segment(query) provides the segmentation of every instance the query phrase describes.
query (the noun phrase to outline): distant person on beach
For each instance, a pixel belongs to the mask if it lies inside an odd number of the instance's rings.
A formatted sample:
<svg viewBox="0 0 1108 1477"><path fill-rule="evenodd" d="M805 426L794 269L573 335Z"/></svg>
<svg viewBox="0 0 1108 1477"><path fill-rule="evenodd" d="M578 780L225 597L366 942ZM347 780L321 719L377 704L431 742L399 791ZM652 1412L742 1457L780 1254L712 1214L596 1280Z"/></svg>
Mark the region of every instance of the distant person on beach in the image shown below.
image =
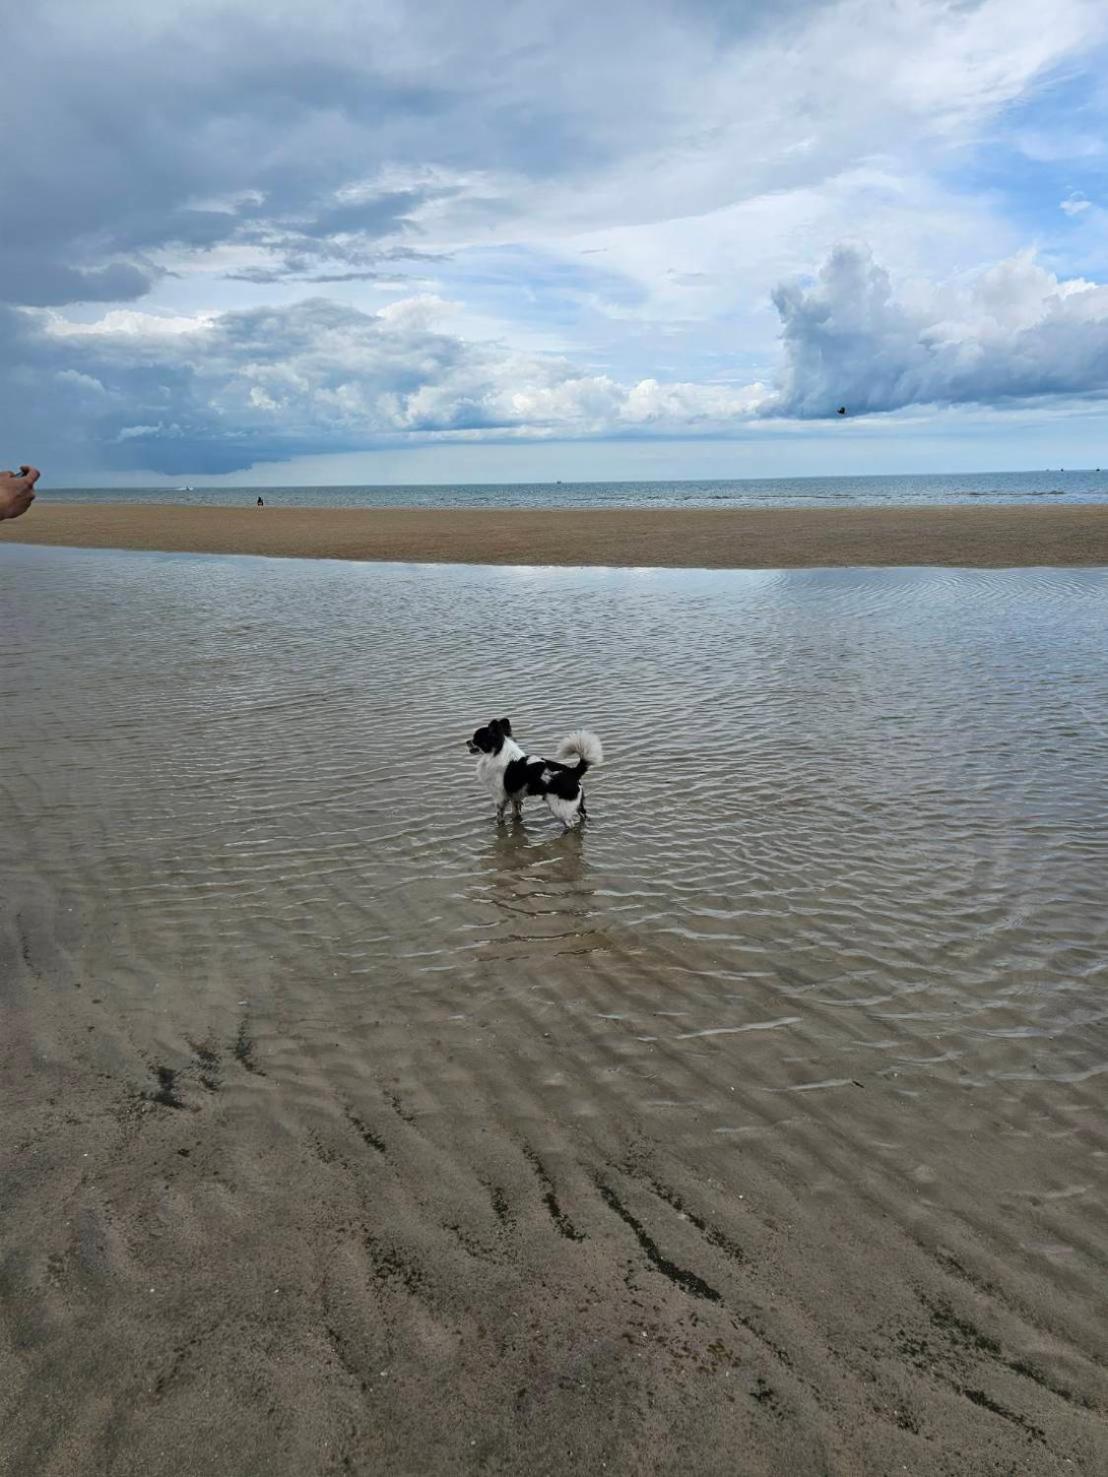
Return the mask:
<svg viewBox="0 0 1108 1477"><path fill-rule="evenodd" d="M41 474L38 469L24 464L17 473L7 470L0 472L0 520L17 518L27 511L35 497L34 486Z"/></svg>
<svg viewBox="0 0 1108 1477"><path fill-rule="evenodd" d="M260 496L258 496L256 505L259 507L264 507L264 499Z"/></svg>

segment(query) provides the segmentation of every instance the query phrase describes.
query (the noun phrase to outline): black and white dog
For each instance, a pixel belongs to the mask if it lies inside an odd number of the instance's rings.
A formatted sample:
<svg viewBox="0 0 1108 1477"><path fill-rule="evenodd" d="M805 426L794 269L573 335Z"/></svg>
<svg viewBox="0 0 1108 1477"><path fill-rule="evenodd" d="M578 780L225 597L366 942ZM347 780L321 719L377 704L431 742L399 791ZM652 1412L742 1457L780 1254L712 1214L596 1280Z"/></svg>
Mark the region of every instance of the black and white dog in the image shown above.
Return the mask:
<svg viewBox="0 0 1108 1477"><path fill-rule="evenodd" d="M510 720L494 719L476 730L467 744L469 752L478 756L477 777L495 800L498 821L503 819L509 803L517 819L522 813L523 800L528 796L542 796L553 815L568 829L578 824L587 815L581 782L588 769L602 763L603 755L599 738L589 730L577 729L561 741L556 760L529 757L513 737Z"/></svg>

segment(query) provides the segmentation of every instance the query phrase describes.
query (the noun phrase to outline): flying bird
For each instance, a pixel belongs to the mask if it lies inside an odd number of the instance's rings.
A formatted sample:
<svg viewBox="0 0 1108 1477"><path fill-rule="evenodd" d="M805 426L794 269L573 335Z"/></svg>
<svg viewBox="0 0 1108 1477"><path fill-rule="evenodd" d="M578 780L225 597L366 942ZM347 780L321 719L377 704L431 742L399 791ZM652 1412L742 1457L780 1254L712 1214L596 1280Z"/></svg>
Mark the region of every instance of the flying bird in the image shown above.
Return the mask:
<svg viewBox="0 0 1108 1477"><path fill-rule="evenodd" d="M846 410L845 406L839 406L837 413L838 415L842 416L846 414Z"/></svg>

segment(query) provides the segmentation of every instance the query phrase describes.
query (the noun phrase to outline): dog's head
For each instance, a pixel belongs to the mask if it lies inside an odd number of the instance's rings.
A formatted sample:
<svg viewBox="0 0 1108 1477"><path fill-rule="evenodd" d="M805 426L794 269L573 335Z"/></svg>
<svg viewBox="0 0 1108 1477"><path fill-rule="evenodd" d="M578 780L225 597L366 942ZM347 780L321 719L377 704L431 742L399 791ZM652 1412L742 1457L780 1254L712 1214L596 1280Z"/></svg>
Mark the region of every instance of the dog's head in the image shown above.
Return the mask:
<svg viewBox="0 0 1108 1477"><path fill-rule="evenodd" d="M477 729L467 743L467 748L470 754L495 754L499 752L505 738L510 738L512 734L511 724L509 718L493 719L486 725Z"/></svg>

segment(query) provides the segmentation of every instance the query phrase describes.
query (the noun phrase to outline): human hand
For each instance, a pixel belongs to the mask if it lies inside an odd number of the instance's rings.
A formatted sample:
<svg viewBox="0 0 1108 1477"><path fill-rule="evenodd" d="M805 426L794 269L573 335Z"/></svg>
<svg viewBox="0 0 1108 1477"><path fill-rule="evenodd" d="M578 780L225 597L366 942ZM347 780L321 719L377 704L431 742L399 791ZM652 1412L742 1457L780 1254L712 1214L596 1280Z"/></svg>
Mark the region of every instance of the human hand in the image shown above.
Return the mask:
<svg viewBox="0 0 1108 1477"><path fill-rule="evenodd" d="M36 468L23 464L17 474L9 470L0 471L0 520L16 518L26 512L35 496L34 487L41 474Z"/></svg>

